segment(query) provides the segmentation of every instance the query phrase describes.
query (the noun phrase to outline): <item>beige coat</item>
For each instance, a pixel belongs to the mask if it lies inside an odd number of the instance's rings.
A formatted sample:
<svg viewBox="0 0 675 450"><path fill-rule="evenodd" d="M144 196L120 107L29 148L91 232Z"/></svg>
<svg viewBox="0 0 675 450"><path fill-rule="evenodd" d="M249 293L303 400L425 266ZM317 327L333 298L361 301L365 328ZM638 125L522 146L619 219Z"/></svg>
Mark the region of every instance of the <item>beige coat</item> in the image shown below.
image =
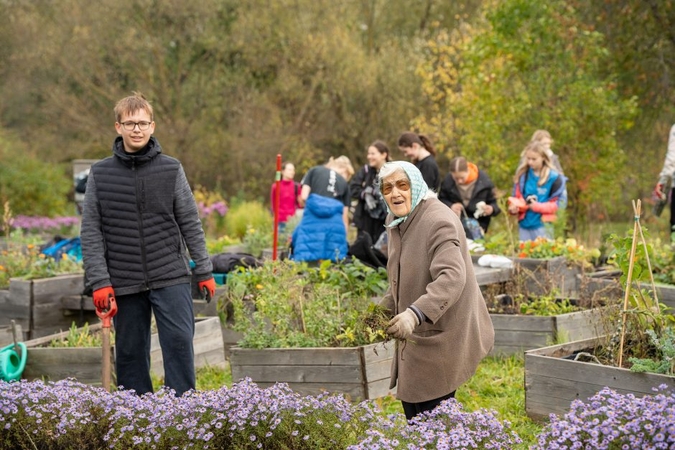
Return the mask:
<svg viewBox="0 0 675 450"><path fill-rule="evenodd" d="M488 354L494 343L494 329L483 296L477 283L463 228L457 215L437 199L428 199L419 203L407 219L396 227L388 228L388 270L389 287L381 303L397 315L413 304L426 315L427 321L415 328L411 337L405 342L397 342L397 355L392 364L390 389L398 384L397 397L404 402L419 403L435 399L451 393L472 376L482 358ZM387 224L394 219L390 214Z"/></svg>

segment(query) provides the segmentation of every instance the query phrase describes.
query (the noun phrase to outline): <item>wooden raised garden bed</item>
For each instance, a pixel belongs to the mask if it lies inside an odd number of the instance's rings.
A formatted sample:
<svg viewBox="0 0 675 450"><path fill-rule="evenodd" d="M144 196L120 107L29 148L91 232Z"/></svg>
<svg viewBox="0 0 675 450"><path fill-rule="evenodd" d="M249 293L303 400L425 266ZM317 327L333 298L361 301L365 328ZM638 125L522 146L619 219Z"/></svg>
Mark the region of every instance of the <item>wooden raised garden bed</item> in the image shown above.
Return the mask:
<svg viewBox="0 0 675 450"><path fill-rule="evenodd" d="M24 342L28 349L28 356L25 369L22 378L29 380L38 379L58 380L73 377L86 384L101 385L101 373L102 351L101 347L79 348L56 348L46 347L51 340L63 338L69 336L67 331ZM225 357L220 322L218 317L195 318L195 334L193 339L195 354L195 368L210 366L225 367ZM151 372L162 377L164 373L162 356L157 333L152 335L151 348ZM101 328L101 323L90 326L90 332L98 332ZM114 350L111 367L114 374Z"/></svg>
<svg viewBox="0 0 675 450"><path fill-rule="evenodd" d="M101 385L102 363L102 347L75 348L60 348L46 347L52 340L66 338L69 331L65 331L25 342L28 352L25 369L21 378L29 381L42 379L54 381L72 377L85 384ZM89 327L91 332L98 332L101 328L100 323ZM111 369L114 375L114 347L111 356Z"/></svg>
<svg viewBox="0 0 675 450"><path fill-rule="evenodd" d="M507 355L521 353L525 350L543 347L562 340L569 341L591 338L604 334L602 319L605 308L595 308L591 309L552 316L543 316L508 314L490 314L495 332L495 343L491 355Z"/></svg>
<svg viewBox="0 0 675 450"><path fill-rule="evenodd" d="M75 296L79 298L84 286L84 275L80 274L68 274L47 278L28 280L17 278L11 278L9 290L0 293L0 326L7 326L12 318L22 327L24 335L22 339L28 340L50 335L69 327L74 320L79 326L87 322L91 323L98 320L93 310L72 311L64 308L62 304L62 298ZM80 309L79 304L75 309Z"/></svg>
<svg viewBox="0 0 675 450"><path fill-rule="evenodd" d="M540 420L547 419L550 413L561 415L569 411L571 402L576 399L584 401L598 392L605 386L622 393L632 393L638 396L654 394L652 388L664 384L675 389L675 377L650 373L635 373L627 369L574 360L575 355L580 352L590 352L601 342L601 338L594 338L531 350L525 352L525 406L527 415L534 419Z"/></svg>
<svg viewBox="0 0 675 450"><path fill-rule="evenodd" d="M615 272L601 273L595 276L591 276L586 283L587 289L594 290L604 289L616 292L623 298L625 290L619 281L619 273ZM675 286L657 283L655 286L659 302L671 308L670 314L675 313ZM651 291L652 288L651 283L645 283L641 282L639 285L640 289L646 289Z"/></svg>
<svg viewBox="0 0 675 450"><path fill-rule="evenodd" d="M292 390L304 395L315 395L325 391L344 394L355 401L385 396L393 392L389 388L391 363L395 353L394 342L388 342L356 347L340 348L294 348L252 349L235 347L231 348L230 363L233 381L248 377L263 388L278 382L288 383Z"/></svg>
<svg viewBox="0 0 675 450"><path fill-rule="evenodd" d="M524 277L525 288L530 295L545 295L556 289L561 297L578 297L579 282L578 278L582 273L582 268L580 264L568 261L564 256L547 259L523 258L513 258L514 264L514 275Z"/></svg>

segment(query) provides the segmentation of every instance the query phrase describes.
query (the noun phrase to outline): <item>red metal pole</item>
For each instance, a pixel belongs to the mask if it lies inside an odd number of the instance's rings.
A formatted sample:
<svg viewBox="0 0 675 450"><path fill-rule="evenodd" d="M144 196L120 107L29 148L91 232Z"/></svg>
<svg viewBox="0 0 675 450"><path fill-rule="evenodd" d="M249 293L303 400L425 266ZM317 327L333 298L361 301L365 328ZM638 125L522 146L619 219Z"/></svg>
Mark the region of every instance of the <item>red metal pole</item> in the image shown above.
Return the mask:
<svg viewBox="0 0 675 450"><path fill-rule="evenodd" d="M276 176L275 180L276 186L273 209L274 211L274 219L273 242L273 247L272 260L277 261L278 234L279 214L280 193L281 179L281 154L277 154L276 165Z"/></svg>

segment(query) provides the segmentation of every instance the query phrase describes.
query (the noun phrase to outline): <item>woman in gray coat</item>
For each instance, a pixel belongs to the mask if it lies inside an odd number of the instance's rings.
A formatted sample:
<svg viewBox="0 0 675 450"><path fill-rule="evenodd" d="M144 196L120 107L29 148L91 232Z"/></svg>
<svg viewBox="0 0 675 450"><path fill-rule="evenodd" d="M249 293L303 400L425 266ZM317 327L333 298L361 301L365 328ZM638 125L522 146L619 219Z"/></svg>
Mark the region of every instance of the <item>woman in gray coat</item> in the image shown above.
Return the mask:
<svg viewBox="0 0 675 450"><path fill-rule="evenodd" d="M412 164L401 161L386 163L378 174L379 185L389 211L386 223L388 238L388 265L389 287L381 302L393 315L386 332L397 339L397 355L392 364L390 389L397 386L397 397L401 401L408 420L421 412L431 410L444 400L453 397L457 388L472 376L482 358L488 354L494 344L494 329L484 300L475 277L464 231L458 216L437 199L434 193L428 189L419 170Z"/></svg>

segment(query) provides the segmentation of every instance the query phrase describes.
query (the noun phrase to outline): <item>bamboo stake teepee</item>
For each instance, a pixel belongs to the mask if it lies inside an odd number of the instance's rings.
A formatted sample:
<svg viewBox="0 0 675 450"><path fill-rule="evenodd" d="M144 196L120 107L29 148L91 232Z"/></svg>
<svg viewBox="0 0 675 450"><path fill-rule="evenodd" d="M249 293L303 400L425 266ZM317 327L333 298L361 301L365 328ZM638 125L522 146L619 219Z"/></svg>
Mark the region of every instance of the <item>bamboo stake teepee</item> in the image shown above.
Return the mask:
<svg viewBox="0 0 675 450"><path fill-rule="evenodd" d="M647 246L640 222L641 210L641 200L638 199L637 201L633 200L632 203L634 214L634 226L626 284L624 300L622 312L622 319L620 340L619 357L618 365L622 368L623 352L625 336L626 316L628 313L628 309L632 279L633 270L635 263L635 256L638 237L638 233L642 244L647 264L654 298L654 305L650 306L655 309L657 313L660 313L660 308L654 280Z"/></svg>

